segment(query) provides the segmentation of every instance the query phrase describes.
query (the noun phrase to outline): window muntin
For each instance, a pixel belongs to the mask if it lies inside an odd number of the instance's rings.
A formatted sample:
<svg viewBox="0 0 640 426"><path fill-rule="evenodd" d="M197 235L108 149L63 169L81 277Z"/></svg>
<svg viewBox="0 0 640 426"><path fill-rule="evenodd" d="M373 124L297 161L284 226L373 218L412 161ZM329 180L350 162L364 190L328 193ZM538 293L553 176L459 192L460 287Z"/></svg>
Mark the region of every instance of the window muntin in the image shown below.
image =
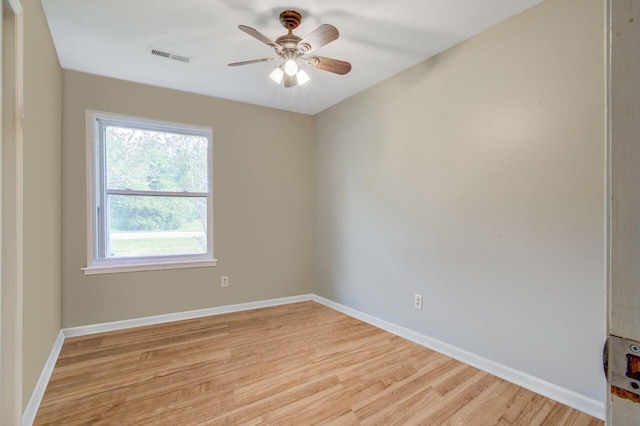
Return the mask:
<svg viewBox="0 0 640 426"><path fill-rule="evenodd" d="M123 266L206 261L213 261L213 211L211 174L212 160L212 138L210 129L197 126L169 123L103 113L89 112L88 117L91 143L90 178L91 203L88 217L90 224L88 269Z"/></svg>

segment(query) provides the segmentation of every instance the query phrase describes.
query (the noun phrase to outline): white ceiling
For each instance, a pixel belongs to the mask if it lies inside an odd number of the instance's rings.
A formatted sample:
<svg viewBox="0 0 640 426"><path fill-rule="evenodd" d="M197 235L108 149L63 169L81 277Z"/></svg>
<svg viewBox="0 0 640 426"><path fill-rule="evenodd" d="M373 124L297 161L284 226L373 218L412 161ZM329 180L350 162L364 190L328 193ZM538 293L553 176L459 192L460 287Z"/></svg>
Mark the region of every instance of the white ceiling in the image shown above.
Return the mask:
<svg viewBox="0 0 640 426"><path fill-rule="evenodd" d="M540 2L534 0L269 0L42 0L62 67L68 69L308 114L315 114L452 46ZM313 53L351 62L353 67L349 74L342 76L315 69L307 70L312 80L304 86L285 88L272 82L267 76L275 67L274 62L228 68L227 63L274 56L272 49L236 28L240 23L257 29L273 40L286 32L277 19L279 14L284 9L295 9L302 13L304 19L294 34L304 37L322 23L332 24L339 29L341 38ZM149 55L149 46L191 56L193 60L188 64Z"/></svg>

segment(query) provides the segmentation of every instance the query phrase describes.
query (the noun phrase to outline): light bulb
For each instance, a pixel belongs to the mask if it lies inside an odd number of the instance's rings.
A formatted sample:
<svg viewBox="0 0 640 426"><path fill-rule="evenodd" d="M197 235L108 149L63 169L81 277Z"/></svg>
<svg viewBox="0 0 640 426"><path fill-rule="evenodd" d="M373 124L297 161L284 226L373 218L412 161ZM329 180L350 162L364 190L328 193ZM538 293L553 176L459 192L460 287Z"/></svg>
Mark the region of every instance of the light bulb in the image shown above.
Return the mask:
<svg viewBox="0 0 640 426"><path fill-rule="evenodd" d="M280 84L282 81L284 74L284 72L279 67L275 69L274 70L269 76L272 80L278 84Z"/></svg>
<svg viewBox="0 0 640 426"><path fill-rule="evenodd" d="M285 62L284 68L284 72L289 76L295 76L298 71L298 66L295 60L291 59L290 59Z"/></svg>
<svg viewBox="0 0 640 426"><path fill-rule="evenodd" d="M299 85L302 85L309 81L310 79L309 75L303 70L300 70L297 74L297 81Z"/></svg>

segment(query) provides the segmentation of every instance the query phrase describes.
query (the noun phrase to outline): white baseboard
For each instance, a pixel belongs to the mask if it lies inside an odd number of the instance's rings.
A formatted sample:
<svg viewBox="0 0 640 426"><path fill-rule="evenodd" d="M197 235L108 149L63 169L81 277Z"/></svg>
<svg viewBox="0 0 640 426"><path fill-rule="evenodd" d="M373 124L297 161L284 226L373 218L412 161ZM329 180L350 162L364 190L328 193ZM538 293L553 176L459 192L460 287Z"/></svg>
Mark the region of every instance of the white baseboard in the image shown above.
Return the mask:
<svg viewBox="0 0 640 426"><path fill-rule="evenodd" d="M603 420L605 416L605 407L603 401L599 401L520 371L430 337L330 300L314 294L312 300L350 316L375 326L396 335L465 363L488 373L549 398Z"/></svg>
<svg viewBox="0 0 640 426"><path fill-rule="evenodd" d="M75 337L104 332L120 330L137 327L204 317L275 306L308 301L312 299L312 294L302 295L252 302L188 311L131 319L98 324L66 328L62 330L65 337Z"/></svg>
<svg viewBox="0 0 640 426"><path fill-rule="evenodd" d="M223 314L301 302L312 300L312 294L303 295L230 305L154 316L124 320L98 324L66 328L60 331L29 401L22 416L22 426L32 426L34 420L48 384L65 339L69 337L73 337L150 325Z"/></svg>
<svg viewBox="0 0 640 426"><path fill-rule="evenodd" d="M603 420L605 416L604 402L593 399L504 365L395 324L338 303L314 294L303 295L210 308L91 325L66 328L60 331L23 415L23 426L31 426L33 422L57 360L65 338L126 329L130 328L243 311L312 300L350 316L460 361L520 386Z"/></svg>
<svg viewBox="0 0 640 426"><path fill-rule="evenodd" d="M32 425L46 389L64 342L65 337L62 331L60 331L55 341L49 356L45 364L40 376L32 393L28 403L22 416L22 426L30 426Z"/></svg>

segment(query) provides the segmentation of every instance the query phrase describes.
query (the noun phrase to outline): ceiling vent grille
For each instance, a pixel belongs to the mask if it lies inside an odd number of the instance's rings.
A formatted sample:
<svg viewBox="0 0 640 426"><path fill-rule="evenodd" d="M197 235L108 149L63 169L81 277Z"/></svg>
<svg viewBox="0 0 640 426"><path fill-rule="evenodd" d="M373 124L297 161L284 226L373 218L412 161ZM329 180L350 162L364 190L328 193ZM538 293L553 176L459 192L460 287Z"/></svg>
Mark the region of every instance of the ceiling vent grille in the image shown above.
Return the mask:
<svg viewBox="0 0 640 426"><path fill-rule="evenodd" d="M152 55L165 58L187 63L191 61L190 57L185 55L172 52L156 48L151 47L148 52Z"/></svg>
<svg viewBox="0 0 640 426"><path fill-rule="evenodd" d="M188 63L190 62L191 58L183 55L175 54L171 54L171 59Z"/></svg>

